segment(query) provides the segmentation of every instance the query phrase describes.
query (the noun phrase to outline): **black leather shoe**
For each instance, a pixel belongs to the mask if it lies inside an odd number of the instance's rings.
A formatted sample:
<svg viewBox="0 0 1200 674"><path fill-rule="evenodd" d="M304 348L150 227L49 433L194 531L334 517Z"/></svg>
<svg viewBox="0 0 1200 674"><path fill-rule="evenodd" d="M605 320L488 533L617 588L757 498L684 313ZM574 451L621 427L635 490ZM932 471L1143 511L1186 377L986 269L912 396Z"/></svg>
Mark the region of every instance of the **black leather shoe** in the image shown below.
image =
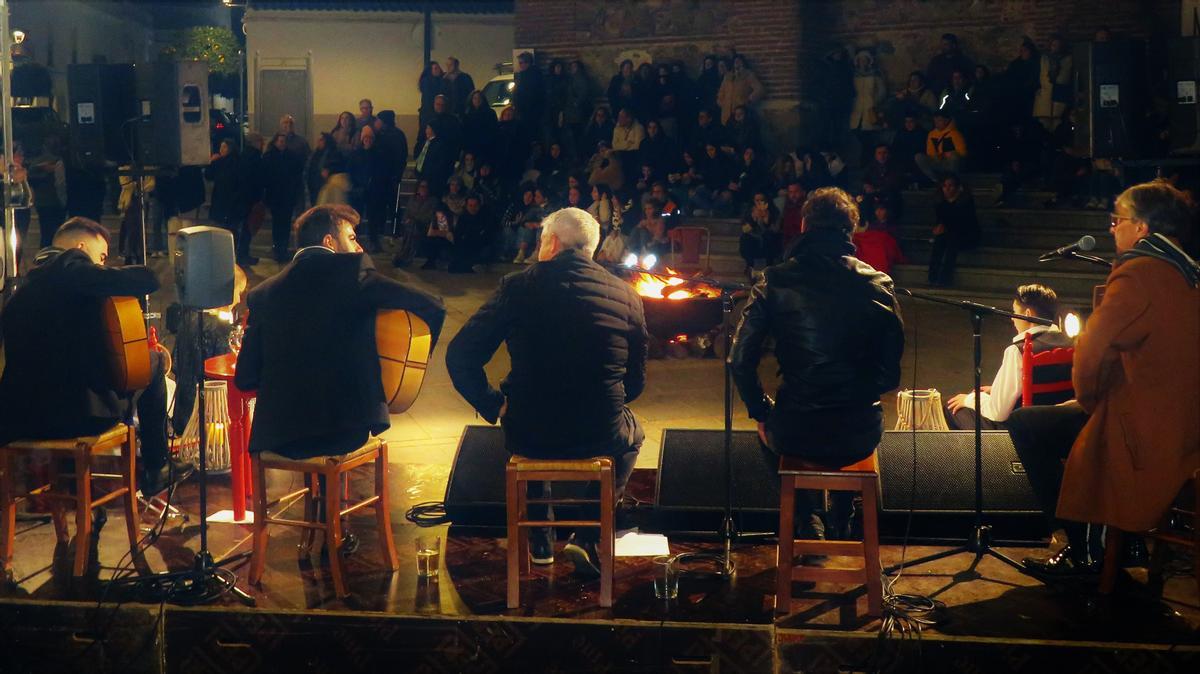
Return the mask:
<svg viewBox="0 0 1200 674"><path fill-rule="evenodd" d="M595 542L577 542L573 536L563 549L563 555L574 564L574 575L585 578L598 578L600 574L600 564Z"/></svg>
<svg viewBox="0 0 1200 674"><path fill-rule="evenodd" d="M553 528L546 528L544 529L532 529L529 533L529 549L531 562L536 565L550 565L554 563L554 557L553 546L555 538Z"/></svg>
<svg viewBox="0 0 1200 674"><path fill-rule="evenodd" d="M1053 577L1064 577L1097 575L1100 571L1100 565L1094 562L1088 562L1079 558L1068 545L1046 559L1024 558L1023 563L1027 570L1034 574Z"/></svg>
<svg viewBox="0 0 1200 674"><path fill-rule="evenodd" d="M164 491L173 485L182 482L194 472L195 468L193 464L171 457L166 464L156 470L146 470L139 480L139 488L145 498L150 498Z"/></svg>

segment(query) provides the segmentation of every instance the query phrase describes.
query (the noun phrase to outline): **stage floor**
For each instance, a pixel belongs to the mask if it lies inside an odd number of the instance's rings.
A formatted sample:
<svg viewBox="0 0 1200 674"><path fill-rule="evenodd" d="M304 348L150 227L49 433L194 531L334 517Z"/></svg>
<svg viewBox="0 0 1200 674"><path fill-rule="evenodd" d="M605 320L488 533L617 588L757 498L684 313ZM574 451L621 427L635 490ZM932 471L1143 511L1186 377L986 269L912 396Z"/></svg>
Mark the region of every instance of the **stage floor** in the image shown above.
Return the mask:
<svg viewBox="0 0 1200 674"><path fill-rule="evenodd" d="M507 638L533 648L532 625L541 625L540 640L569 624L587 630L621 631L670 627L695 642L738 671L810 671L857 662L868 654L916 658L898 634L889 643L874 641L880 621L865 618L866 600L862 589L830 585L796 589L792 615L777 617L773 611L775 546L770 542L740 543L733 549L738 571L733 582L684 576L678 600L667 603L653 599L649 558L618 558L612 609L598 608L598 582L580 582L571 576L569 562L538 568L522 584L522 609L505 609L505 539L444 526L422 529L402 519L411 504L439 499L448 466L393 465L393 526L401 562L398 573L385 572L379 559L373 518L355 518L352 529L361 539L360 549L345 561L352 597L338 601L316 545L307 557L298 553L299 529L274 527L261 589L238 584L256 598L257 606L249 610L228 595L209 609L178 609L141 605L153 629L165 629L154 643L165 643L167 671L228 671L177 666L169 648L172 638L185 640L190 654L228 649L230 640L253 639L264 624L280 636L255 648L282 649L303 648L303 634L356 627L391 624L396 638L419 625L454 625L459 640L465 627L514 630ZM944 621L923 631L921 655L932 668L939 652L952 669L955 657L990 661L980 671L993 671L992 651L1008 663L1002 671L1046 671L1038 653L1054 653L1065 662L1078 662L1079 652L1125 664L1111 671L1137 671L1151 661L1174 666L1200 658L1200 606L1194 581L1187 574L1169 578L1161 601L1144 592L1144 568L1123 577L1118 598L1102 602L1086 584L1046 586L994 559L962 554L906 569L895 585L896 593L925 595L945 603ZM97 543L99 561L82 580L70 579L70 546L57 546L50 524L20 523L16 540L15 585L0 592L0 641L6 654L36 638L30 630L38 624L69 625L76 619L95 639L97 618L118 599L128 603L121 611L137 609L139 597L105 594L104 586L125 551L121 514L113 509ZM187 568L197 547L197 486L191 481L179 489L177 502L193 518L182 530L175 521L145 555L152 570ZM440 576L435 582L417 581L413 538L431 534L443 536ZM209 546L217 558L249 549L250 527L213 523ZM941 551L943 547L885 545L882 563L891 565ZM646 508L653 497L654 471L638 470L629 490ZM198 611L226 627L199 632L185 627ZM216 477L211 501L218 507L228 507L227 478ZM587 657L597 670L622 669L600 651ZM714 546L706 543L671 540L672 554ZM1011 557L1046 554L1046 548L1004 548ZM281 493L294 485L282 474L272 482L272 493ZM364 473L352 488L364 493L371 479ZM599 650L597 637L577 637ZM115 637L109 655L121 650ZM627 636L628 646L644 639ZM473 631L472 639L491 638Z"/></svg>

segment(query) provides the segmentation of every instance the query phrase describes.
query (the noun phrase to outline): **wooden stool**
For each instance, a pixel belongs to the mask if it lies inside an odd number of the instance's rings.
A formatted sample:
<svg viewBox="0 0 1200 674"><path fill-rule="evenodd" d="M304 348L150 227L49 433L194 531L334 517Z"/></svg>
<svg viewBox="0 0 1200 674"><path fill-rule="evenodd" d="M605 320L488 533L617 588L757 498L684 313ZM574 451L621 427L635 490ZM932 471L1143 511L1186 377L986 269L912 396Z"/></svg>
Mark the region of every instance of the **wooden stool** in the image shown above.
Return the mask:
<svg viewBox="0 0 1200 674"><path fill-rule="evenodd" d="M1161 581L1162 566L1165 562L1165 549L1162 545L1173 545L1191 548L1194 562L1194 577L1200 590L1200 529L1197 528L1200 523L1200 470L1197 470L1183 488L1185 492L1190 484L1194 501L1191 510L1175 506L1169 509L1164 518L1163 525L1153 530L1134 534L1157 541L1151 556L1151 585ZM1123 539L1126 532L1112 526L1106 526L1105 551L1099 592L1106 595L1111 594L1115 586L1120 565ZM1184 532L1171 529L1166 520L1173 513L1191 517L1193 527L1190 536Z"/></svg>
<svg viewBox="0 0 1200 674"><path fill-rule="evenodd" d="M369 506L374 507L379 533L382 559L386 567L394 572L400 567L391 529L388 490L387 442L375 436L360 448L343 456L321 456L304 459L293 459L270 452L264 452L251 456L254 481L254 501L253 548L249 578L251 584L259 586L265 566L268 537L267 524L274 524L304 528L302 550L311 544L313 533L318 530L324 531L331 573L337 597L343 598L349 595L343 572L340 551L342 536L341 518ZM343 476L355 468L371 462L375 464L375 486L374 495L343 508L343 490L339 488ZM304 488L268 502L266 490L266 469L283 470L302 473L306 482ZM297 496L304 498L304 520L271 517L268 511L283 501L290 505ZM325 523L317 520L316 497L318 476L325 476Z"/></svg>
<svg viewBox="0 0 1200 674"><path fill-rule="evenodd" d="M518 608L520 604L519 596L520 574L530 572L528 529L535 527L597 527L601 530L598 551L600 559L601 580L600 607L611 607L615 540L615 487L612 459L606 456L579 460L551 460L531 459L514 455L507 464L506 473L507 528L508 544L507 571L507 608ZM593 499L540 498L528 499L526 482L585 482L598 480L600 487L600 520L528 520L527 507L530 503L557 505L596 503Z"/></svg>
<svg viewBox="0 0 1200 674"><path fill-rule="evenodd" d="M75 508L76 542L73 577L83 576L87 568L92 528L92 509L119 498L123 500L127 533L131 552L136 556L139 536L136 494L136 435L133 427L120 423L96 436L48 440L16 440L0 448L0 541L0 568L6 576L10 573L14 546L16 505L19 501L35 496L54 500L53 517L58 542L66 544L70 539L62 515L61 501L69 502ZM14 471L16 455L50 452L50 482L23 494L14 492ZM55 489L58 480L57 461L68 457L74 460L75 494L64 493ZM94 457L120 448L120 470L117 474L93 473ZM117 481L119 486L103 496L93 499L93 481L98 479Z"/></svg>
<svg viewBox="0 0 1200 674"><path fill-rule="evenodd" d="M780 529L777 562L776 612L790 613L793 581L864 583L867 589L869 616L880 617L882 610L882 585L879 556L877 494L879 480L875 454L862 461L839 469L814 465L795 457L781 457L779 472L781 478ZM860 492L863 500L863 541L831 541L804 539L794 539L794 515L796 491L804 489ZM863 569L833 569L795 565L794 556L801 554L862 557L864 561Z"/></svg>

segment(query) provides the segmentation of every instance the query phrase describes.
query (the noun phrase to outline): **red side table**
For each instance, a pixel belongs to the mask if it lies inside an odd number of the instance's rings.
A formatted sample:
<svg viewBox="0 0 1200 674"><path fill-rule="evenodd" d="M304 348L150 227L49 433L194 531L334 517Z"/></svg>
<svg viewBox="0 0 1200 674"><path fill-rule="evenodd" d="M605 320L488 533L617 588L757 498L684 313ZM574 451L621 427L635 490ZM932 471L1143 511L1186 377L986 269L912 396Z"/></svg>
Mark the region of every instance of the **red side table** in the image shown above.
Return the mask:
<svg viewBox="0 0 1200 674"><path fill-rule="evenodd" d="M249 412L249 401L256 397L255 391L248 392L238 389L234 383L237 355L229 353L207 359L205 363L205 377L214 380L221 380L227 382L228 392L227 396L230 421L230 449L232 492L234 521L241 521L246 518L246 498L252 495L252 484L248 446L251 428L251 420Z"/></svg>

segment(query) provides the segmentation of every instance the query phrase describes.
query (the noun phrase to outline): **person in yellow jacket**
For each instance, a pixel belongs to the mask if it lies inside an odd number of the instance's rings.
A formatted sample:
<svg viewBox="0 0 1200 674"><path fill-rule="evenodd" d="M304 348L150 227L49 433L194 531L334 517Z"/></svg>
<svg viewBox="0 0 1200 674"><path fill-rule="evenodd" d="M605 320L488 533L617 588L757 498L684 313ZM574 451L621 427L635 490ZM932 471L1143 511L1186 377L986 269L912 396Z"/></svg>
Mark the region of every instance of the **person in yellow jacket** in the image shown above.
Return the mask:
<svg viewBox="0 0 1200 674"><path fill-rule="evenodd" d="M749 106L764 97L765 90L761 82L753 71L747 67L744 57L738 55L733 58L733 68L725 74L717 94L717 102L721 110L721 118L722 124L728 124L733 115L734 109L740 106Z"/></svg>
<svg viewBox="0 0 1200 674"><path fill-rule="evenodd" d="M936 183L945 175L958 173L963 166L963 162L967 154L967 145L962 133L957 129L949 112L940 109L934 115L934 129L928 133L925 153L915 155L914 160L917 166L930 181Z"/></svg>

